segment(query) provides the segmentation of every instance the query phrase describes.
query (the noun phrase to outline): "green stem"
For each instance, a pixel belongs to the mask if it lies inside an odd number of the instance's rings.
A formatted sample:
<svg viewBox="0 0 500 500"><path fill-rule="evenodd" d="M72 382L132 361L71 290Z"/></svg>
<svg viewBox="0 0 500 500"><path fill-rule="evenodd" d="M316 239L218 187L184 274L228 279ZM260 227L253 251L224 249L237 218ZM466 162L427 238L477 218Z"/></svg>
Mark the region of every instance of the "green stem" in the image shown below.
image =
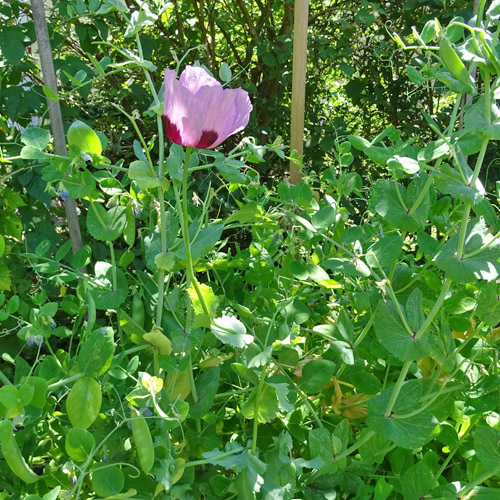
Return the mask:
<svg viewBox="0 0 500 500"><path fill-rule="evenodd" d="M51 391L57 388L73 382L77 380L83 376L84 375L80 373L75 375L74 375L49 385L48 387L48 391Z"/></svg>
<svg viewBox="0 0 500 500"><path fill-rule="evenodd" d="M116 262L114 248L112 243L110 240L109 245L111 258L112 270L112 277L113 291L117 293L117 286L118 288L117 281L117 275Z"/></svg>
<svg viewBox="0 0 500 500"><path fill-rule="evenodd" d="M165 210L164 191L160 186L158 189L158 197L160 206L159 211L160 220L159 223L160 230L161 250L162 254L167 252L166 223ZM157 326L161 327L162 317L164 304L165 286L165 269L158 269L158 282L157 286L158 290L157 308L156 321Z"/></svg>
<svg viewBox="0 0 500 500"><path fill-rule="evenodd" d="M488 479L493 476L498 475L500 471L500 467L497 467L492 470L488 470L479 476L456 494L455 493L455 497L459 499L466 498L471 491L477 486L483 483Z"/></svg>
<svg viewBox="0 0 500 500"><path fill-rule="evenodd" d="M438 298L435 303L433 308L427 317L423 325L419 329L415 335L415 339L419 338L426 332L442 305L446 297L446 295L451 285L452 281L450 278L447 278L445 282Z"/></svg>
<svg viewBox="0 0 500 500"><path fill-rule="evenodd" d="M384 417L389 417L392 411L402 387L409 369L413 361L406 361L401 369L400 373L392 392L390 400L388 404L384 413Z"/></svg>
<svg viewBox="0 0 500 500"><path fill-rule="evenodd" d="M186 259L187 261L186 266L188 278L188 287L192 285L199 299L204 312L206 314L210 317L210 314L199 285L195 278L191 250L189 236L188 202L187 197L187 190L189 174L189 161L192 151L192 147L187 147L183 166L182 199L182 233L186 251Z"/></svg>
<svg viewBox="0 0 500 500"><path fill-rule="evenodd" d="M365 435L361 437L358 441L348 448L342 452L337 455L334 459L336 461L340 460L347 457L355 451L375 435L375 431L369 430Z"/></svg>
<svg viewBox="0 0 500 500"><path fill-rule="evenodd" d="M264 365L261 370L261 374L257 391L254 404L254 413L252 441L251 449L251 453L255 455L257 444L259 417L258 419L259 413L260 403L261 397L265 382L266 372L267 365Z"/></svg>
<svg viewBox="0 0 500 500"><path fill-rule="evenodd" d="M6 385L12 385L12 383L4 373L0 370L0 381L1 381Z"/></svg>
<svg viewBox="0 0 500 500"><path fill-rule="evenodd" d="M423 200L433 182L433 177L430 175L428 175L426 183L420 192L418 197L415 201L413 205L410 209L408 213L408 215L413 216Z"/></svg>
<svg viewBox="0 0 500 500"><path fill-rule="evenodd" d="M242 449L236 449L221 454L217 456L212 458L211 461L204 459L188 462L181 464L178 465L178 468L182 469L184 468L196 466L201 465L205 465L215 460L220 460L222 459L242 452Z"/></svg>

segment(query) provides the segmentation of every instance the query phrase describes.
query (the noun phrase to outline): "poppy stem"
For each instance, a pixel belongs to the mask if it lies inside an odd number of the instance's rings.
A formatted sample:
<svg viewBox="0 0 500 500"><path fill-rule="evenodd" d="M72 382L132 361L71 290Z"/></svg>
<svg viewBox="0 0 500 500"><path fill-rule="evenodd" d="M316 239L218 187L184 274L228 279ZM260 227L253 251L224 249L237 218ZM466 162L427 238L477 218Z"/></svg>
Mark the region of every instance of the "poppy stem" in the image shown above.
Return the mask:
<svg viewBox="0 0 500 500"><path fill-rule="evenodd" d="M202 307L205 314L210 315L208 308L206 304L198 282L195 277L189 238L188 202L187 197L187 190L189 174L189 162L193 147L186 147L186 151L183 168L182 199L182 230L186 251L186 259L187 261L186 268L188 276L188 286L192 285L200 301Z"/></svg>

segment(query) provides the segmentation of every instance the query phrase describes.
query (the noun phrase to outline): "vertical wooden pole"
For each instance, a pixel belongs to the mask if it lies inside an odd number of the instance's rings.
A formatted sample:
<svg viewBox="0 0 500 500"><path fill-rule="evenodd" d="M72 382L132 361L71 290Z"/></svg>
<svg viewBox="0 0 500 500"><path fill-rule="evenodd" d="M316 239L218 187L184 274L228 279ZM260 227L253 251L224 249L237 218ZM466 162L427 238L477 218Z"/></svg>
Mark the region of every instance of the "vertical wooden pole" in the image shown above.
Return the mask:
<svg viewBox="0 0 500 500"><path fill-rule="evenodd" d="M292 99L291 122L291 139L290 144L291 150L297 150L298 156L302 156L303 152L304 121L307 51L308 23L308 0L295 0L294 11L293 61L292 78ZM301 181L302 175L299 165L291 160L290 165L290 182L294 185Z"/></svg>
<svg viewBox="0 0 500 500"><path fill-rule="evenodd" d="M57 83L54 69L49 35L46 20L43 0L31 0L32 11L44 84L57 94ZM54 145L56 153L63 156L67 156L66 142L61 111L59 103L47 98L47 101L52 132L54 139ZM68 198L64 203L73 253L76 253L82 246L82 241L75 201Z"/></svg>

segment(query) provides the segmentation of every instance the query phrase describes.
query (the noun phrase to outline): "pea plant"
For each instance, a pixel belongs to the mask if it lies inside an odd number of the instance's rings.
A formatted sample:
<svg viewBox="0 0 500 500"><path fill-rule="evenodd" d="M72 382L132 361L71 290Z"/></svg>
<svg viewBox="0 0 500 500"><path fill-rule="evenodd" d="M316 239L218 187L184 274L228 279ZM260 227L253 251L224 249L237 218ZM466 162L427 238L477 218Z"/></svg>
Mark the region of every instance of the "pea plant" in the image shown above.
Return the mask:
<svg viewBox="0 0 500 500"><path fill-rule="evenodd" d="M104 40L116 62L94 60L96 78L103 79L117 67L132 67L140 73L151 100L148 109L132 110L113 102L135 137L130 155L114 162L106 132L75 118L67 129L68 158L54 153L49 130L32 125L1 148L0 318L4 343L0 374L0 499L283 499L437 499L500 498L500 434L498 349L500 228L497 215L498 185L490 192L484 168L490 142L500 139L498 22L500 2L481 3L478 15L469 21L458 18L445 28L434 19L405 39L394 34L398 49L412 52L413 64L406 69L413 84L436 86L452 112L422 117L435 139L427 143L416 134L407 138L391 124L373 140L353 135L337 140L334 157L319 169L314 187L310 177L297 185L261 183L258 167L272 156L289 161L281 140L263 146L242 133L253 109L246 90L231 88L232 72L227 64L214 77L201 64L187 65L176 57L162 75L146 57L140 34L156 14L109 0L109 8L127 24L127 36L135 39L135 51L124 51ZM62 222L53 225L61 198L77 199L84 245L74 256ZM384 173L371 187L349 165L370 160ZM49 200L42 206L25 203L35 192ZM224 154L216 147L232 140L235 146ZM143 126L149 117L157 129Z"/></svg>

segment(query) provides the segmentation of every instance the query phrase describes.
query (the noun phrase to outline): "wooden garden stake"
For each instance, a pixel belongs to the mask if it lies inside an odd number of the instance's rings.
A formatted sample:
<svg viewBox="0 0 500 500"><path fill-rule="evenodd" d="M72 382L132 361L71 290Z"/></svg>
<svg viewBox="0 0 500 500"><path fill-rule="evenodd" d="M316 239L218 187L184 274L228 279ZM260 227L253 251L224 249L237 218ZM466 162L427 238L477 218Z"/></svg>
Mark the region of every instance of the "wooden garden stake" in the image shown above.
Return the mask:
<svg viewBox="0 0 500 500"><path fill-rule="evenodd" d="M307 51L308 21L308 0L295 0L294 13L293 59L292 80L292 99L291 122L291 139L290 144L291 150L296 150L298 156L302 156L303 150L305 99ZM302 175L299 165L291 160L290 165L290 183L295 184L301 181Z"/></svg>
<svg viewBox="0 0 500 500"><path fill-rule="evenodd" d="M32 11L43 77L44 85L57 94L57 83L54 69L49 36L47 27L43 0L31 0ZM66 140L64 131L60 105L58 101L47 98L49 114L54 143L55 150L58 155L67 156ZM82 246L81 233L74 199L67 198L64 202L65 209L72 246L73 253L76 253Z"/></svg>

